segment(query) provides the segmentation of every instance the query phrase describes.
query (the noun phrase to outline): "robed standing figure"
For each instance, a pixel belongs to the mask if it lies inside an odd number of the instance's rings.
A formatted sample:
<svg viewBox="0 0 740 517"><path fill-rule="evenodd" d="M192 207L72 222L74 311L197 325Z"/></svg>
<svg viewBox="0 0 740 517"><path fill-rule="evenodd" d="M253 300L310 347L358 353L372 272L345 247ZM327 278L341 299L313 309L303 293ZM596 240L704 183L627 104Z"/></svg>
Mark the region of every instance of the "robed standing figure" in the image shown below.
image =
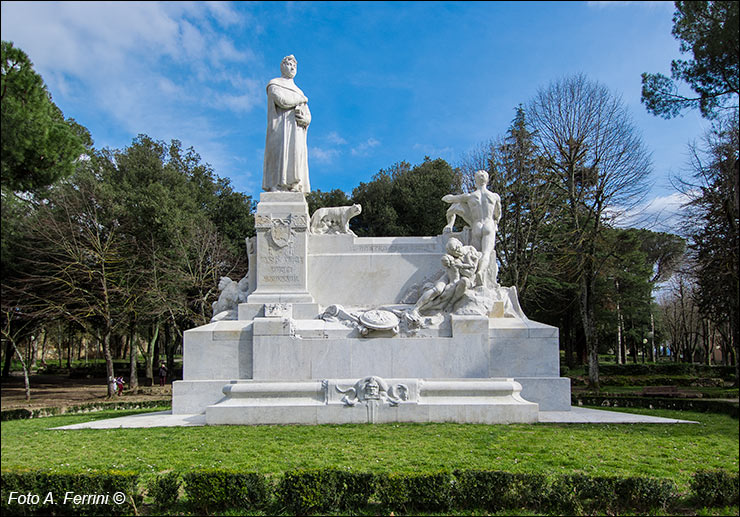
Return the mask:
<svg viewBox="0 0 740 517"><path fill-rule="evenodd" d="M282 76L271 80L267 86L267 95L268 99L267 114L268 119L263 174L263 190L268 191L285 191L310 192L308 169L307 142L307 130L311 120L307 97L303 93L295 84L293 79L297 72L297 62L294 55L284 57L281 63Z"/></svg>

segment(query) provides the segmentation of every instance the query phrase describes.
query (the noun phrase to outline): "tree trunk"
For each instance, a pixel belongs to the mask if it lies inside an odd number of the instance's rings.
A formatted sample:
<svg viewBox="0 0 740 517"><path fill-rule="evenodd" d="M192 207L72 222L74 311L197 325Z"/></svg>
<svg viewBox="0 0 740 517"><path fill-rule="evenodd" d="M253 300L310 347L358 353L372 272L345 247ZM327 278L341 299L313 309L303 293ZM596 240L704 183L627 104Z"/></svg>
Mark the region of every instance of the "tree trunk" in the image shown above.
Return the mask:
<svg viewBox="0 0 740 517"><path fill-rule="evenodd" d="M63 330L61 322L58 325L56 335L56 344L58 363L60 369L62 367L63 353Z"/></svg>
<svg viewBox="0 0 740 517"><path fill-rule="evenodd" d="M734 387L740 386L740 333L739 331L740 325L738 325L737 318L731 317L730 323L732 327L732 333L731 338L734 342L734 356L736 372L735 378Z"/></svg>
<svg viewBox="0 0 740 517"><path fill-rule="evenodd" d="M72 331L68 329L66 342L67 346L67 368L71 368L71 363L73 335Z"/></svg>
<svg viewBox="0 0 740 517"><path fill-rule="evenodd" d="M622 316L618 298L616 303L617 319L617 333L616 356L616 364L622 364L622 339L623 341L622 332ZM619 288L619 284L617 280L615 280L617 292Z"/></svg>
<svg viewBox="0 0 740 517"><path fill-rule="evenodd" d="M44 367L48 366L47 365L45 358L46 352L46 347L48 339L48 332L46 328L46 326L43 331L43 337L41 351L41 365Z"/></svg>
<svg viewBox="0 0 740 517"><path fill-rule="evenodd" d="M25 397L26 401L31 401L30 382L29 375L28 366L21 352L17 347L13 340L9 340L11 344L21 363L22 368L24 376L25 392Z"/></svg>
<svg viewBox="0 0 740 517"><path fill-rule="evenodd" d="M151 330L149 338L147 341L147 349L145 355L145 374L147 379L147 383L150 387L154 385L153 365L154 357L154 347L159 335L160 323L156 322Z"/></svg>
<svg viewBox="0 0 740 517"><path fill-rule="evenodd" d="M588 359L588 367L589 387L594 390L600 390L599 374L598 351L598 341L594 323L594 305L593 296L595 285L595 275L589 270L584 272L581 281L581 293L580 300L582 321ZM585 268L590 269L588 263Z"/></svg>
<svg viewBox="0 0 740 517"><path fill-rule="evenodd" d="M138 347L135 341L136 341L137 337L133 328L133 326L129 336L130 379L129 383L132 394L138 394L138 382L137 359L137 355Z"/></svg>
<svg viewBox="0 0 740 517"><path fill-rule="evenodd" d="M173 322L172 331L170 335L170 340L166 347L166 356L168 372L170 383L175 380L175 372L174 357L181 342L182 342L183 338L182 334L177 326Z"/></svg>
<svg viewBox="0 0 740 517"><path fill-rule="evenodd" d="M10 340L7 340L5 347L5 361L3 365L2 374L2 378L4 379L9 377L10 373L12 359L14 352L14 347Z"/></svg>
<svg viewBox="0 0 740 517"><path fill-rule="evenodd" d="M103 331L101 338L104 357L105 356L107 380L107 394L108 398L113 398L116 393L113 359L110 346L111 336L111 330L109 324Z"/></svg>
<svg viewBox="0 0 740 517"><path fill-rule="evenodd" d="M572 319L568 314L563 320L564 330L563 335L565 346L565 357L568 368L572 370L575 366L572 325L571 324Z"/></svg>
<svg viewBox="0 0 740 517"><path fill-rule="evenodd" d="M657 351L655 347L655 332L654 319L653 314L651 309L650 317L651 321L651 340L650 352L651 362L657 362Z"/></svg>
<svg viewBox="0 0 740 517"><path fill-rule="evenodd" d="M29 346L29 359L28 366L29 372L33 372L38 368L36 363L38 352L38 338L35 336L31 336Z"/></svg>

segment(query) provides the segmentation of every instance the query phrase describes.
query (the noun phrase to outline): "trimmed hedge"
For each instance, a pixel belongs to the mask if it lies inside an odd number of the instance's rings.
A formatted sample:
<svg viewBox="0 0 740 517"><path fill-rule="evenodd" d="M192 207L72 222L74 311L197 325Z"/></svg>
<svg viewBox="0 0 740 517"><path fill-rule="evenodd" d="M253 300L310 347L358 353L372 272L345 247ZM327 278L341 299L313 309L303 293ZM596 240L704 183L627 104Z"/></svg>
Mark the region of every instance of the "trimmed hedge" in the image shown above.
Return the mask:
<svg viewBox="0 0 740 517"><path fill-rule="evenodd" d="M509 508L540 509L546 496L542 488L547 486L547 476L538 474L526 474L479 470L455 470L454 475L456 483L454 503L456 507L463 509L482 509L494 512Z"/></svg>
<svg viewBox="0 0 740 517"><path fill-rule="evenodd" d="M393 473L377 477L375 490L377 498L382 506L388 510L405 511L420 510L433 512L447 510L452 506L453 494L453 478L451 473L444 471L439 472L403 474Z"/></svg>
<svg viewBox="0 0 740 517"><path fill-rule="evenodd" d="M0 484L2 496L2 514L7 515L131 515L136 513L142 499L138 489L138 474L130 471L115 471L80 473L56 473L33 471L2 472ZM126 496L121 503L117 499L117 493ZM73 496L83 496L76 501Z"/></svg>
<svg viewBox="0 0 740 517"><path fill-rule="evenodd" d="M664 375L671 376L682 375L704 377L716 377L726 380L733 380L736 372L734 366L729 366L707 365L688 363L666 363L648 364L634 363L632 364L603 364L599 366L600 374L605 375Z"/></svg>
<svg viewBox="0 0 740 517"><path fill-rule="evenodd" d="M346 470L336 469L299 469L284 474L276 489L276 504L279 509L297 515L305 515L317 512L321 513L334 509L345 510L364 507L368 504L368 499L373 494L375 475L362 472L357 473Z"/></svg>
<svg viewBox="0 0 740 517"><path fill-rule="evenodd" d="M634 396L614 396L582 395L573 393L571 397L573 405L578 405L610 407L640 408L706 412L730 415L734 418L738 418L738 402L726 400L689 399Z"/></svg>
<svg viewBox="0 0 740 517"><path fill-rule="evenodd" d="M207 469L201 469L183 474L185 493L189 507L196 511L207 514L211 511L229 508L236 508L252 510L263 508L267 504L269 491L267 480L264 475L252 472L239 472L227 470Z"/></svg>
<svg viewBox="0 0 740 517"><path fill-rule="evenodd" d="M640 477L621 478L578 474L563 476L555 480L552 484L545 502L546 509L552 512L563 514L578 514L598 512L614 513L625 510L645 511L658 508L663 509L677 496L674 481Z"/></svg>
<svg viewBox="0 0 740 517"><path fill-rule="evenodd" d="M573 474L549 478L543 474L511 473L498 471L470 470L376 474L332 468L288 471L274 483L264 474L211 469L188 472L183 475L184 497L180 496L180 475L175 472L163 473L146 483L154 512L178 507L203 514L226 510L305 515L335 512L352 513L382 512L407 513L418 511L479 510L494 512L509 510L525 510L558 514L614 514L626 511L648 512L677 508L719 507L738 504L738 474L720 470L697 472L692 479L689 494L679 494L673 480L644 477L614 477ZM136 514L142 498L135 473L110 471L98 473L2 472L2 510L5 515L91 515ZM76 494L111 494L122 491L126 496L125 504L60 504L65 492ZM28 505L8 502L11 491L21 494L39 494L41 501ZM43 503L46 493L54 493L54 505Z"/></svg>
<svg viewBox="0 0 740 517"><path fill-rule="evenodd" d="M673 376L661 375L644 375L646 376L634 375L630 376L626 375L600 375L600 382L602 385L615 386L673 386L689 388L696 387L725 387L725 381L718 377ZM571 384L575 386L584 386L588 385L588 380L585 376L579 377L571 378Z"/></svg>
<svg viewBox="0 0 740 517"><path fill-rule="evenodd" d="M70 379L100 378L104 379L107 378L107 367L105 363L91 363L87 365L74 366L68 369L68 375ZM114 372L118 375L130 376L130 363L127 361L114 361ZM172 371L168 372L167 378L169 382L174 379L183 379L183 368L181 363L177 363ZM144 366L140 364L137 368L138 376L143 379ZM155 364L154 374L158 379L158 369ZM50 372L46 368L45 373Z"/></svg>
<svg viewBox="0 0 740 517"><path fill-rule="evenodd" d="M4 410L0 412L0 421L4 421L35 418L53 416L64 414L83 413L106 410L116 410L141 409L167 406L171 406L171 399L162 399L160 400L153 400L134 402L119 401L95 403L90 403L70 406L29 409L24 408Z"/></svg>
<svg viewBox="0 0 740 517"><path fill-rule="evenodd" d="M712 506L739 505L739 499L740 475L736 474L731 474L722 470L715 470L713 471L701 471L694 474L691 483L691 490L694 495L697 504L704 506Z"/></svg>
<svg viewBox="0 0 740 517"><path fill-rule="evenodd" d="M147 488L147 493L153 500L153 505L156 510L164 510L170 508L176 504L179 496L179 491L181 484L181 479L179 474L175 472L171 472L159 475L155 478L149 481Z"/></svg>

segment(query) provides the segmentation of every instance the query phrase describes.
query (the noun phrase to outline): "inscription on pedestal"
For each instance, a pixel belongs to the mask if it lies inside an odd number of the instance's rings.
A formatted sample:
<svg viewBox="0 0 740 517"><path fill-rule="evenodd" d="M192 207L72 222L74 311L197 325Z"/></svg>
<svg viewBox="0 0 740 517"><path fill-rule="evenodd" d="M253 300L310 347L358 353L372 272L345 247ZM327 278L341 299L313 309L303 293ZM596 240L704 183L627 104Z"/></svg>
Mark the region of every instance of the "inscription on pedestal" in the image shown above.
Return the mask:
<svg viewBox="0 0 740 517"><path fill-rule="evenodd" d="M307 217L302 214L290 214L279 217L261 214L254 219L260 242L257 247L258 275L258 288L285 290L305 290L305 243L307 223Z"/></svg>

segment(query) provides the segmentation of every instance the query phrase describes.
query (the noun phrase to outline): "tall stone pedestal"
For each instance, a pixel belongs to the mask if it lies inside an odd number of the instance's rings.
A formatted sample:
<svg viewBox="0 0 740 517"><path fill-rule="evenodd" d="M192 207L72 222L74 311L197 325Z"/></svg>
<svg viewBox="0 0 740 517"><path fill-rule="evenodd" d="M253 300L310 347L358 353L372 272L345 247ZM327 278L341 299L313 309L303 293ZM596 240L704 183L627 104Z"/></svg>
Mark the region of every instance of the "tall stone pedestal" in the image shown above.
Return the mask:
<svg viewBox="0 0 740 517"><path fill-rule="evenodd" d="M241 304L239 308L239 320L264 316L263 306L280 307L308 306L309 312L317 309L314 299L308 290L308 230L309 221L308 208L303 192L262 192L255 217L256 236L253 241L254 249L250 256L250 271L255 271L250 280L254 283L246 304Z"/></svg>

